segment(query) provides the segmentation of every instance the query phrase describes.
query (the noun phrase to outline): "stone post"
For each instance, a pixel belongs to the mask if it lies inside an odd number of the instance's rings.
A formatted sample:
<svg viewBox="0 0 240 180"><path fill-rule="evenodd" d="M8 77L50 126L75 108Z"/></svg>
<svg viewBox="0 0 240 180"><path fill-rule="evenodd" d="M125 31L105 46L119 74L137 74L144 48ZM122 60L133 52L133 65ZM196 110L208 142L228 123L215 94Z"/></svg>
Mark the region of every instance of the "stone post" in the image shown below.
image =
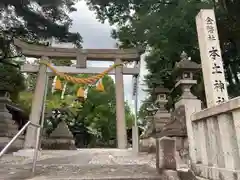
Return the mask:
<svg viewBox="0 0 240 180"><path fill-rule="evenodd" d="M47 66L43 64L41 64L39 68L39 70L36 85L34 95L33 97L31 111L29 119L32 123L40 125L39 124L41 116L44 98L45 92L45 88L48 76L47 75ZM36 136L37 128L32 126L29 126L26 133L24 147L26 149L34 149L36 140ZM48 60L47 56L42 59L47 60Z"/></svg>
<svg viewBox="0 0 240 180"><path fill-rule="evenodd" d="M215 16L214 9L201 9L196 18L196 23L198 35L198 39L200 51L202 68L205 90L206 99L208 108L224 102L228 101L227 83L225 78L223 65L221 52L218 34L217 26Z"/></svg>
<svg viewBox="0 0 240 180"><path fill-rule="evenodd" d="M193 163L196 163L196 156L195 145L196 141L194 139L193 129L191 120L191 116L192 114L201 110L201 101L195 96L191 93L191 89L192 85L197 84L197 80L193 80L193 73L201 69L200 65L190 60L185 52L183 52L181 56L181 61L178 63L176 63L174 74L177 76L177 81L178 81L175 86L176 88L180 87L182 91L182 94L179 99L175 104L175 108L179 108L178 107L183 105L185 108L186 123L188 140L189 144L189 148L190 158Z"/></svg>
<svg viewBox="0 0 240 180"><path fill-rule="evenodd" d="M126 149L127 147L127 136L126 129L125 114L124 95L124 90L123 77L122 68L121 66L116 68L115 72L116 96L116 108L117 124L116 122L117 128L117 136L118 148L121 149ZM116 59L114 63L119 64L123 62L119 59Z"/></svg>
<svg viewBox="0 0 240 180"><path fill-rule="evenodd" d="M157 165L158 171L167 170L176 170L177 165L176 167L175 150L176 152L175 144L175 140L171 138L167 137L163 137L159 139L158 138L159 152L158 151L157 155L159 158L159 164Z"/></svg>

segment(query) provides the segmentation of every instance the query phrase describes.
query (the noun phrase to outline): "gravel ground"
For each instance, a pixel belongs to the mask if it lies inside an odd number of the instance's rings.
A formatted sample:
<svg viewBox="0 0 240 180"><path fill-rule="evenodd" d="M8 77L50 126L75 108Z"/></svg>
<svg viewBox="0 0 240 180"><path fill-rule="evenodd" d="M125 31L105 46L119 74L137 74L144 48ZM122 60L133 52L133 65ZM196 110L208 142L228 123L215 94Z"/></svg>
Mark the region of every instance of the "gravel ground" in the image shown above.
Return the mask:
<svg viewBox="0 0 240 180"><path fill-rule="evenodd" d="M0 180L24 180L29 179L33 180L60 179L64 180L69 179L97 179L101 180L106 179L137 179L159 179L155 169L155 158L153 155L145 154L141 154L137 155L133 154L131 150L107 149L80 149L82 150L70 151L42 151L37 164L37 172L36 177L31 179L30 172L32 159L28 158L20 157L9 155L4 156L0 161Z"/></svg>

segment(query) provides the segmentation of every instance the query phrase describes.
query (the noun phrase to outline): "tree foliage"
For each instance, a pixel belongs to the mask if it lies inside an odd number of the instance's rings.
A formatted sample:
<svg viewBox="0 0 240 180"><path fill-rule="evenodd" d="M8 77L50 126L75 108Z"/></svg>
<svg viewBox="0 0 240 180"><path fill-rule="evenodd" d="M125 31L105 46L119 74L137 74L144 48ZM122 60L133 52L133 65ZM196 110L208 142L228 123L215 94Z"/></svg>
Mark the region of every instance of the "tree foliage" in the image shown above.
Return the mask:
<svg viewBox="0 0 240 180"><path fill-rule="evenodd" d="M231 97L240 95L239 71L240 33L240 20L238 10L240 7L240 1L224 0L219 1L215 0L198 1L200 0L159 0L87 0L89 7L97 13L97 17L102 21L106 20L118 27L113 30L112 36L119 41L120 47L135 47L142 45L151 52L146 59L147 68L150 73L145 77L147 86L151 88L161 84L170 89L174 88L175 80L171 76L175 63L179 61L181 52L186 51L193 61L200 63L200 56L196 30L195 17L200 9L213 8L215 9L216 16L224 64L226 77L229 84L228 89ZM196 78L199 80L199 84L193 88L194 92L200 99L205 100L202 76L199 73ZM174 99L170 99L172 104ZM173 98L177 95L172 95Z"/></svg>
<svg viewBox="0 0 240 180"><path fill-rule="evenodd" d="M39 40L45 40L49 38L54 37L62 42L73 42L80 45L81 41L81 36L77 33L73 33L69 32L69 28L71 25L72 21L69 16L69 12L70 13L77 10L73 7L78 0L54 0L50 1L42 0L23 0L19 1L11 0L4 0L0 2L1 18L3 22L3 26L1 27L1 31L11 35L24 38L32 42L39 42Z"/></svg>
<svg viewBox="0 0 240 180"><path fill-rule="evenodd" d="M1 74L0 85L2 89L5 88L4 91L8 91L12 94L12 98L15 102L19 92L23 89L23 76L20 74L19 69L13 67L9 67L8 64L16 66L20 65L18 62L20 54L16 48L13 44L13 38L19 38L31 43L43 45L47 45L44 41L51 39L53 37L61 42L70 42L75 43L78 47L82 47L81 46L82 39L79 33L68 32L72 22L68 14L76 10L74 6L77 0L54 0L50 1L42 0L2 0L0 3L0 19L1 23L0 30L0 58ZM8 81L2 79L2 75L4 77L8 77Z"/></svg>
<svg viewBox="0 0 240 180"><path fill-rule="evenodd" d="M111 140L116 140L116 109L115 86L113 81L110 76L105 76L102 80L103 84L105 88L105 92L99 92L93 87L89 89L87 97L84 102L80 103L81 102L76 101L76 93L80 85L77 85L69 83L67 85L67 89L64 95L64 99L61 99L61 92L57 91L53 93L49 93L47 97L46 109L47 115L46 121L47 133L50 134L58 125L59 121L64 120L68 125L73 134L81 133L85 135L88 140L87 144L96 142L94 141L99 141L104 144L109 144ZM21 105L26 109L31 107L32 96L32 92L22 92L20 98L21 96ZM127 128L131 128L134 120L134 116L127 102L125 104L125 113ZM57 116L55 112L60 113ZM82 77L87 75L79 75ZM81 141L78 138L77 141ZM54 111L55 115L52 113Z"/></svg>
<svg viewBox="0 0 240 180"><path fill-rule="evenodd" d="M7 64L4 64L0 63L0 91L5 92L7 92L6 91L10 93L12 100L16 100L18 97L18 93L23 90L25 89L24 78L21 73L20 73L18 69L17 69L11 65Z"/></svg>

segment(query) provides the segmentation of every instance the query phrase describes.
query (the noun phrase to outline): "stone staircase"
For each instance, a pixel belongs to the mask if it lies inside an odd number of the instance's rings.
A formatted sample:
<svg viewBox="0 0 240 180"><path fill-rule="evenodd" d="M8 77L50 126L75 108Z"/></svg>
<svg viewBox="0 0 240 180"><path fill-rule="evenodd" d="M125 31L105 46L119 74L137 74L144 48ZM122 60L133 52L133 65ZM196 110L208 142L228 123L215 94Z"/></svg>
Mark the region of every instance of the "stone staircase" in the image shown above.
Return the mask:
<svg viewBox="0 0 240 180"><path fill-rule="evenodd" d="M82 149L84 150L62 151L42 151L37 164L36 173L34 177L31 176L32 159L25 157L21 157L10 155L4 156L0 161L0 180L84 180L92 179L101 180L123 180L127 179L150 180L165 180L157 172L155 168L155 159L154 155L144 154L134 155L132 150L104 149Z"/></svg>
<svg viewBox="0 0 240 180"><path fill-rule="evenodd" d="M1 179L6 180L88 180L92 179L101 180L123 180L127 179L131 180L135 179L142 180L159 180L162 178L154 170L146 166L142 165L126 165L122 166L116 165L107 165L103 166L99 165L89 165L85 166L71 165L58 165L37 165L37 173L33 178L31 175L31 166L9 166L1 167L0 174L1 172Z"/></svg>

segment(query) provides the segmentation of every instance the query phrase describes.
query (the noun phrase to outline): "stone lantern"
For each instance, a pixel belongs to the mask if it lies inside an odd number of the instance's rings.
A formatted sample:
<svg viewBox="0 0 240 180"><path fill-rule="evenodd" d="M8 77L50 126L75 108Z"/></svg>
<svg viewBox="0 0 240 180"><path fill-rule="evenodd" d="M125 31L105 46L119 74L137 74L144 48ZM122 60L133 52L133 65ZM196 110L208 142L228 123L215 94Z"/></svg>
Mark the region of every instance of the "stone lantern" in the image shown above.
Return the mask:
<svg viewBox="0 0 240 180"><path fill-rule="evenodd" d="M168 102L167 97L170 91L162 86L159 86L154 89L154 93L157 98L155 103L158 108L158 110L155 115L154 117L154 121L156 133L161 131L163 127L166 123L170 121L170 114L165 107L165 106L167 103Z"/></svg>
<svg viewBox="0 0 240 180"><path fill-rule="evenodd" d="M153 121L154 123L154 116L156 113L158 109L156 107L154 108L150 107L146 109L147 115L145 118L146 122L147 122L146 125L145 131L142 133L141 138L146 138L150 137L153 134L154 128L155 130L154 126Z"/></svg>
<svg viewBox="0 0 240 180"><path fill-rule="evenodd" d="M170 91L166 88L162 87L164 86L159 86L158 88L157 86L154 90L154 94L155 94L157 98L155 102L156 106L160 109L158 110L162 112L167 112L167 111L165 107L166 103L168 102L167 97Z"/></svg>
<svg viewBox="0 0 240 180"><path fill-rule="evenodd" d="M151 135L152 133L155 137L156 131L155 120L155 116L158 110L158 108L153 104L152 104L147 108L146 109L148 116L149 117L151 117L151 121L150 121L152 125L152 130Z"/></svg>
<svg viewBox="0 0 240 180"><path fill-rule="evenodd" d="M192 94L190 88L191 90L192 85L197 84L197 81L193 79L193 74L201 69L201 66L198 64L192 61L191 60L185 52L183 52L180 57L181 57L181 61L177 63L176 63L175 67L174 72L173 72L176 77L177 81L176 85L175 83L175 88L180 87L182 91L182 94L180 98L195 98L193 99L197 98Z"/></svg>

